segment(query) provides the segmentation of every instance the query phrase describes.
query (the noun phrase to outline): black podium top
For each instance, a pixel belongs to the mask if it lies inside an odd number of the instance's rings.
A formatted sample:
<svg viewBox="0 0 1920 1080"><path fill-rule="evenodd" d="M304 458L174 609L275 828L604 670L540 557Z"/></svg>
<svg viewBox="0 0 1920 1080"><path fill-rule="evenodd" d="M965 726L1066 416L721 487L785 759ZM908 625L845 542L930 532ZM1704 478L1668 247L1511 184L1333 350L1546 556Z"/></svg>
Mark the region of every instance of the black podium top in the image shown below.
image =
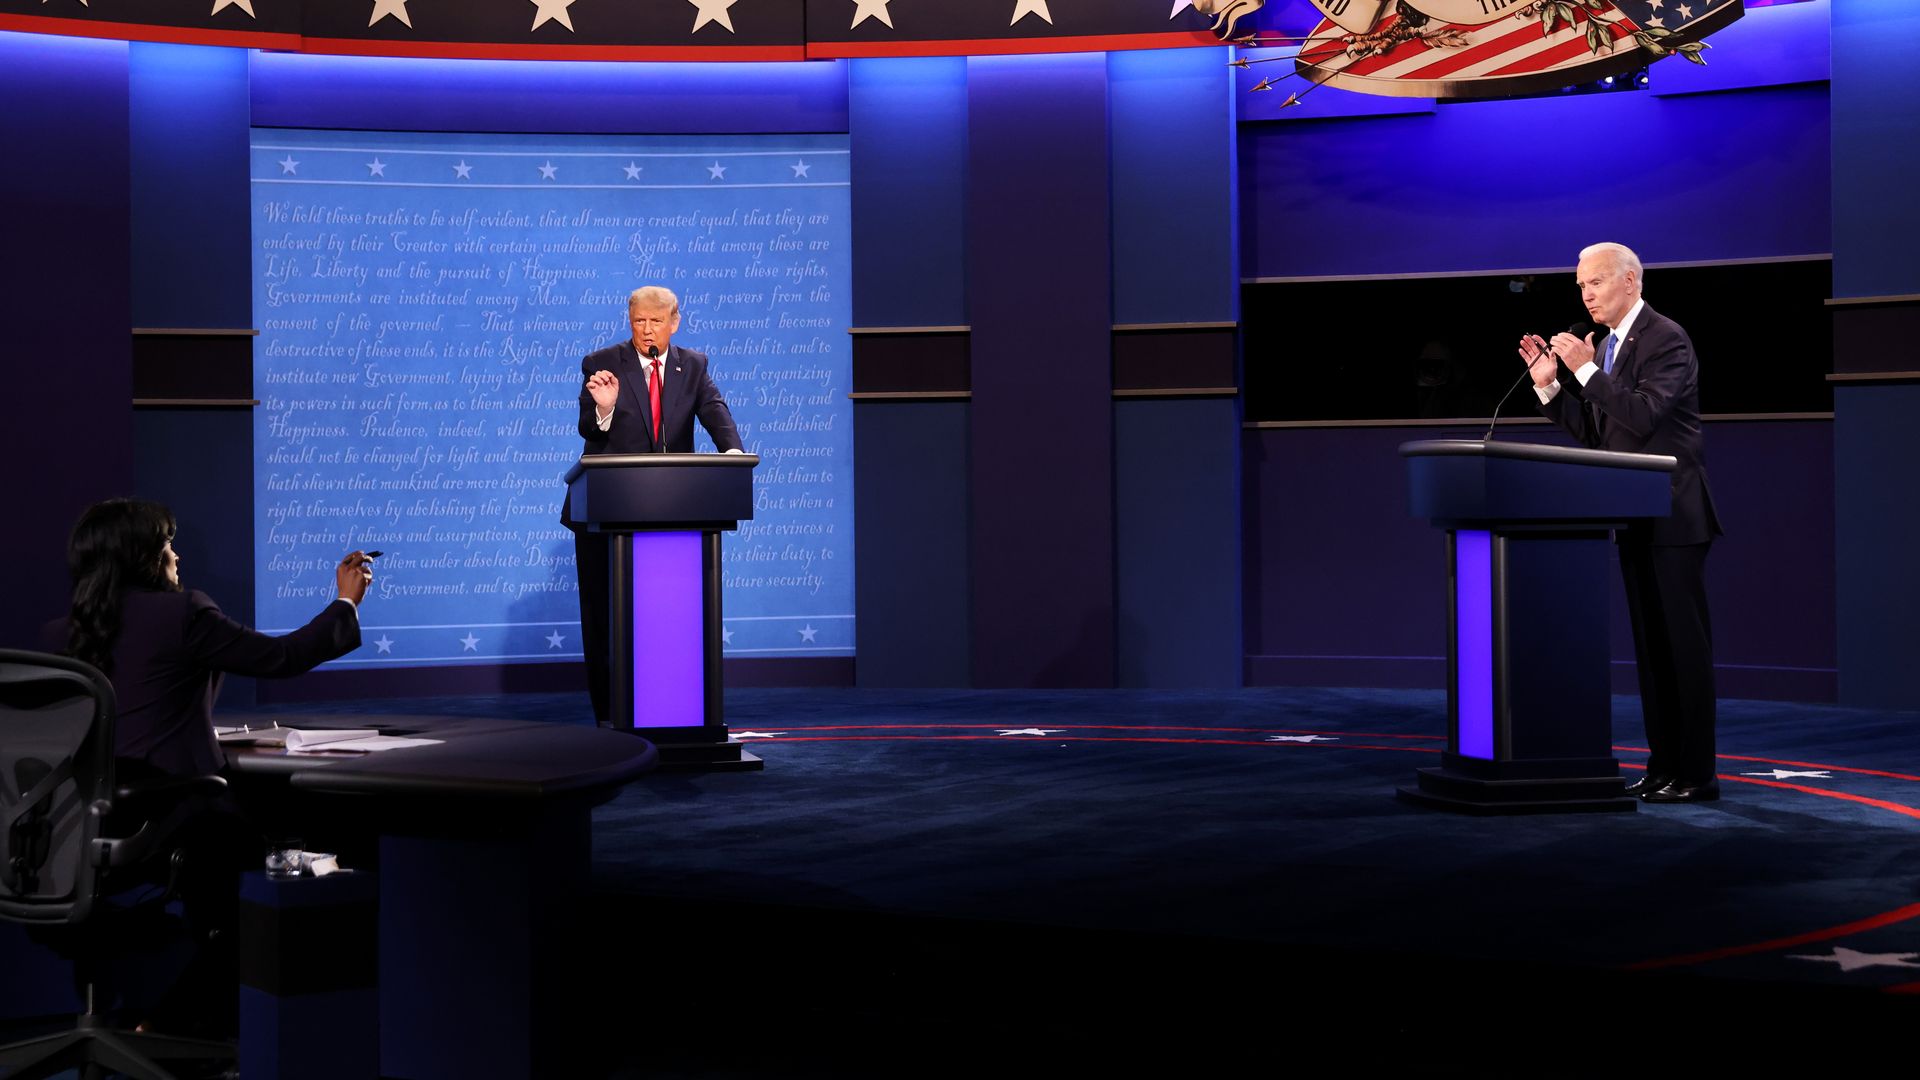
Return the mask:
<svg viewBox="0 0 1920 1080"><path fill-rule="evenodd" d="M1423 440L1403 444L1399 449L1408 462L1410 510L1444 527L1548 523L1614 527L1639 519L1663 517L1671 513L1671 474L1678 463L1673 456L1627 453L1561 446L1469 440Z"/></svg>
<svg viewBox="0 0 1920 1080"><path fill-rule="evenodd" d="M752 474L760 459L754 454L608 454L582 456L564 477L568 486L568 520L596 531L633 531L675 529L730 530L754 516Z"/></svg>

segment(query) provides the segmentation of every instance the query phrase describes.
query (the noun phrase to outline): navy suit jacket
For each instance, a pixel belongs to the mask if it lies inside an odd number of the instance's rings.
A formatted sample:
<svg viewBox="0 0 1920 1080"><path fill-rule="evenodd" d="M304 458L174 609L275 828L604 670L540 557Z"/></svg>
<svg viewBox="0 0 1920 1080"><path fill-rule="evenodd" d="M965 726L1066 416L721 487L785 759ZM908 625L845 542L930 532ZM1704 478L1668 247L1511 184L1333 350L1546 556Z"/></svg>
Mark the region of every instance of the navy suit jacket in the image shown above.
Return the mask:
<svg viewBox="0 0 1920 1080"><path fill-rule="evenodd" d="M585 443L583 454L662 452L683 453L692 453L696 416L721 451L743 448L727 403L708 373L707 355L672 344L661 358L665 378L662 405L661 440L654 441L645 363L630 340L597 351L582 359L583 380L599 370L610 370L621 382L611 426L606 432L597 428L595 403L584 385L579 398L579 431Z"/></svg>
<svg viewBox="0 0 1920 1080"><path fill-rule="evenodd" d="M346 602L335 600L304 627L277 638L235 623L202 591L170 592L133 589L123 598L120 632L113 651L113 669L109 675L117 701L115 756L142 761L163 772L180 776L218 773L225 762L213 733L213 708L224 673L263 677L295 676L357 648L361 641L357 614ZM64 651L67 626L64 618L48 626L48 636Z"/></svg>
<svg viewBox="0 0 1920 1080"><path fill-rule="evenodd" d="M1612 451L1672 455L1678 462L1671 476L1671 515L1629 528L1622 540L1672 546L1706 543L1722 533L1706 477L1698 398L1698 366L1690 339L1684 329L1646 304L1616 351L1613 374L1597 370L1583 388L1570 374L1561 379L1562 392L1540 408L1584 446Z"/></svg>

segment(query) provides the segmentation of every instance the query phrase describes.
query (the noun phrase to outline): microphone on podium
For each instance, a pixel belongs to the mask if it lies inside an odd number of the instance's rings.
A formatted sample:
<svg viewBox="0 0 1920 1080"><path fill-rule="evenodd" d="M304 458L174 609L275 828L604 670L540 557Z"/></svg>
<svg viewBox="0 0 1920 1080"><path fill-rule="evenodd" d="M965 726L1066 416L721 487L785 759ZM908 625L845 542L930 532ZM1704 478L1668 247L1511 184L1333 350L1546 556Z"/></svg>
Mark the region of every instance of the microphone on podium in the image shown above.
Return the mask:
<svg viewBox="0 0 1920 1080"><path fill-rule="evenodd" d="M1490 441L1501 410L1514 392L1531 375L1531 364L1525 365L1522 374L1512 385L1496 406L1487 430L1483 436L1482 442ZM1570 325L1567 332L1577 337L1583 338L1590 333L1598 332L1599 328L1585 321L1578 321ZM1549 349L1548 355L1559 361L1558 354Z"/></svg>

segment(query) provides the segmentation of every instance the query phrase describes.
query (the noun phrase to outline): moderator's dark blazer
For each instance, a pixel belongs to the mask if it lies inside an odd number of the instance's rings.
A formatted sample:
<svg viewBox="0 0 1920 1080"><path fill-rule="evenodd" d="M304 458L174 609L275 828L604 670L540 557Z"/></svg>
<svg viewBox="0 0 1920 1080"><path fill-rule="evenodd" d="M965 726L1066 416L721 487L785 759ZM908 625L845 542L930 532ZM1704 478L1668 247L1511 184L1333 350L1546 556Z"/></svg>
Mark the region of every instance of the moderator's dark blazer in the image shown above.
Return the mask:
<svg viewBox="0 0 1920 1080"><path fill-rule="evenodd" d="M581 363L583 387L579 397L578 431L584 441L583 454L629 454L662 452L662 447L654 441L645 365L631 339L588 354ZM668 453L691 453L694 449L694 422L697 417L720 451L744 448L728 406L708 373L708 358L704 353L672 345L661 358L665 380L662 404L661 442ZM610 429L601 432L596 423L596 407L583 381L599 370L611 370L621 384ZM561 523L573 528L568 501L563 495Z"/></svg>
<svg viewBox="0 0 1920 1080"><path fill-rule="evenodd" d="M113 652L112 682L117 700L116 757L140 760L170 775L198 775L219 772L225 761L213 734L213 708L224 673L261 677L294 677L360 646L358 615L345 601L332 601L310 623L280 638L264 634L233 621L202 591L172 592L133 590L123 599L121 630ZM50 625L47 633L65 647L66 619Z"/></svg>
<svg viewBox="0 0 1920 1080"><path fill-rule="evenodd" d="M1645 305L1616 352L1613 374L1597 370L1583 388L1569 372L1561 377L1562 392L1540 409L1587 447L1615 451L1672 455L1678 463L1671 477L1671 516L1629 529L1623 539L1668 546L1706 543L1722 532L1706 478L1698 399L1698 367L1689 337L1678 324ZM1605 342L1596 340L1596 365Z"/></svg>

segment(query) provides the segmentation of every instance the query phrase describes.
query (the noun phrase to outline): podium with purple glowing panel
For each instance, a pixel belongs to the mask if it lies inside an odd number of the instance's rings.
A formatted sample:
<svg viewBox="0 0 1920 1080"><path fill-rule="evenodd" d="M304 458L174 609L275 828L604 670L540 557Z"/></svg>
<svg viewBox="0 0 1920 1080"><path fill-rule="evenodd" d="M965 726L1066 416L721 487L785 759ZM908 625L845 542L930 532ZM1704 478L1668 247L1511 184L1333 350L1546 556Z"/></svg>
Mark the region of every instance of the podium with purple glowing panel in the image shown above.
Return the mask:
<svg viewBox="0 0 1920 1080"><path fill-rule="evenodd" d="M645 736L658 748L661 768L754 769L764 764L728 735L723 709L721 533L753 517L753 471L760 458L750 454L585 455L566 473L571 520L609 538L609 713L617 726Z"/></svg>
<svg viewBox="0 0 1920 1080"><path fill-rule="evenodd" d="M1461 440L1425 440L1400 446L1408 467L1411 511L1446 531L1449 575L1448 744L1439 767L1418 769L1415 785L1398 789L1401 798L1423 806L1475 814L1635 811L1612 749L1609 615L1611 530L1670 513L1672 457L1557 446Z"/></svg>

